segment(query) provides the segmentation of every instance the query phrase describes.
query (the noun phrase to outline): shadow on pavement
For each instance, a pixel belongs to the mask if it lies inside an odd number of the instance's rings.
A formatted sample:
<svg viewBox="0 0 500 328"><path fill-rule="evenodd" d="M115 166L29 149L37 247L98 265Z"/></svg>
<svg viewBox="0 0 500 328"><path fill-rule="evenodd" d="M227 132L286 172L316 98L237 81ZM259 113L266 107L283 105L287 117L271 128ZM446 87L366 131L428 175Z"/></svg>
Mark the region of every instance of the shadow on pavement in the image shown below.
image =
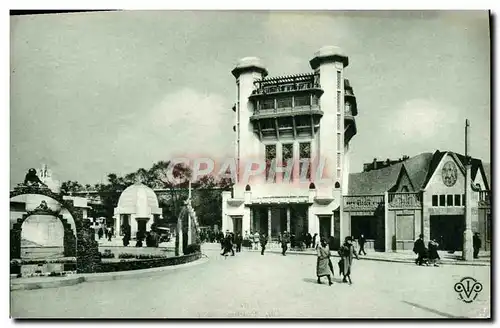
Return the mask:
<svg viewBox="0 0 500 328"><path fill-rule="evenodd" d="M317 281L317 279L309 278L305 278L301 280L305 281L303 282L318 284ZM342 279L340 278L333 277L332 280L332 282L337 283L342 283ZM327 281L328 281L327 278L323 277L321 280L322 284L326 285L328 284Z"/></svg>

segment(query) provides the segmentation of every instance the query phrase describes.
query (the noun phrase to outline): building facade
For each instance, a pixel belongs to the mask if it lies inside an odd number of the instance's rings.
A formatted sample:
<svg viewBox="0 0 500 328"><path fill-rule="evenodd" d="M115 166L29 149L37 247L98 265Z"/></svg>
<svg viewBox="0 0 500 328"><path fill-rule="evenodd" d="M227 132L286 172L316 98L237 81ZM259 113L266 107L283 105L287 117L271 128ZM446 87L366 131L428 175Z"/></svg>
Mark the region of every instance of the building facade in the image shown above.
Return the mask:
<svg viewBox="0 0 500 328"><path fill-rule="evenodd" d="M462 250L465 225L465 202L466 160L465 156L449 151L437 151L433 153L425 153L376 169L371 168L360 173L352 173L349 178L348 195L344 196L343 219L346 232L356 238L363 234L368 240L367 247L382 251L403 250L412 250L414 241L420 234L424 234L424 240L435 239L443 250L454 251ZM472 224L472 231L480 234L482 241L482 250L489 250L491 246L491 194L489 176L485 171L481 160L471 158L471 194L470 201Z"/></svg>
<svg viewBox="0 0 500 328"><path fill-rule="evenodd" d="M242 233L255 231L271 236L271 240L276 238L286 230L297 236L303 236L306 232L328 236L342 236L344 232L341 219L342 196L347 190L349 166L349 142L356 133L357 102L349 82L345 76L345 70L349 63L348 58L339 48L328 46L320 49L310 61L312 72L287 76L269 77L266 69L258 58L250 57L242 59L232 71L236 81L235 124L233 128L235 137L235 157L237 161L237 179L232 192L223 192L222 203L222 229Z"/></svg>

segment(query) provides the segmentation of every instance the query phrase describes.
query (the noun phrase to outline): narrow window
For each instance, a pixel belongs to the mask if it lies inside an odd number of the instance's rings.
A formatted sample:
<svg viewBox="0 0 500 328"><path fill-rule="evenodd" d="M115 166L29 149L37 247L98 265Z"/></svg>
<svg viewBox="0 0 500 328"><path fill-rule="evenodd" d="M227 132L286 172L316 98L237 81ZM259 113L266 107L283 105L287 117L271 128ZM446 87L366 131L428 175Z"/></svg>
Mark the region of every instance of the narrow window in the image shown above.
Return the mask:
<svg viewBox="0 0 500 328"><path fill-rule="evenodd" d="M446 198L445 200L445 195L439 195L439 206L446 206L445 202Z"/></svg>
<svg viewBox="0 0 500 328"><path fill-rule="evenodd" d="M438 196L436 195L432 195L432 206L438 206Z"/></svg>
<svg viewBox="0 0 500 328"><path fill-rule="evenodd" d="M461 195L454 195L455 200L455 204L453 205L457 206L461 206Z"/></svg>
<svg viewBox="0 0 500 328"><path fill-rule="evenodd" d="M453 206L453 195L447 195L447 206Z"/></svg>

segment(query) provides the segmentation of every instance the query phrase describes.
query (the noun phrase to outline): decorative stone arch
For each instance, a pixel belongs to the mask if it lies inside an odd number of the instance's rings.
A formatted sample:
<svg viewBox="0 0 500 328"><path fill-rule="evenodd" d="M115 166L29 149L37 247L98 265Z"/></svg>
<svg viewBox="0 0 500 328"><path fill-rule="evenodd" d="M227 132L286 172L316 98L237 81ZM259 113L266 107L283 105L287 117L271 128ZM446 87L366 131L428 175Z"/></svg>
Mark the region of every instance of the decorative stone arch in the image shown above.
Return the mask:
<svg viewBox="0 0 500 328"><path fill-rule="evenodd" d="M63 242L64 252L64 257L76 257L76 238L73 232L71 224L60 214L49 209L46 210L42 209L35 209L34 211L30 211L22 215L22 218L17 219L17 222L13 226L11 230L11 259L20 259L21 257L22 228L23 223L30 217L34 215L47 215L55 217L59 219L63 226L64 232Z"/></svg>
<svg viewBox="0 0 500 328"><path fill-rule="evenodd" d="M72 217L74 221L76 233L75 239L70 223L59 214L49 209L36 209L25 214L18 221L11 230L11 260L16 259L20 259L22 223L31 215L51 215L59 218L62 223L65 230L64 236L65 256L76 256L76 265L78 273L88 273L97 272L100 259L98 248L98 244L95 240L95 236L89 220L83 218L83 209L74 207L72 200L64 200L60 194L55 193L47 187L42 187L35 185L20 185L10 192L10 198L22 195L32 194L45 196L54 200L67 210ZM76 243L76 247L70 247L72 243ZM74 253L70 252L73 248ZM65 255L67 254L75 254L73 255Z"/></svg>

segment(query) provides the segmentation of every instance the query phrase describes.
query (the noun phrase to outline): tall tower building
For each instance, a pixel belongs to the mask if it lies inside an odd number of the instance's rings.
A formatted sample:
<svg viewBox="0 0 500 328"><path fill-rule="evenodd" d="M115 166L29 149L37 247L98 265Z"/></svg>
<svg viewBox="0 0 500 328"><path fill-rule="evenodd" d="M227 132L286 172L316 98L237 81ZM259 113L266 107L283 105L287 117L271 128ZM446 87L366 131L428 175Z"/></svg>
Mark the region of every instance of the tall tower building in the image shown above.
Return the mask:
<svg viewBox="0 0 500 328"><path fill-rule="evenodd" d="M342 238L341 230L342 193L346 194L349 170L349 142L356 133L355 117L357 113L357 106L352 87L343 72L348 65L348 57L337 47L328 46L320 49L310 61L312 72L278 77L268 77L268 71L257 57L242 58L232 72L236 80L235 122L234 126L235 154L238 165L237 179L233 191L223 193L223 229L243 234L257 231L275 238L285 230L300 237L308 233Z"/></svg>

